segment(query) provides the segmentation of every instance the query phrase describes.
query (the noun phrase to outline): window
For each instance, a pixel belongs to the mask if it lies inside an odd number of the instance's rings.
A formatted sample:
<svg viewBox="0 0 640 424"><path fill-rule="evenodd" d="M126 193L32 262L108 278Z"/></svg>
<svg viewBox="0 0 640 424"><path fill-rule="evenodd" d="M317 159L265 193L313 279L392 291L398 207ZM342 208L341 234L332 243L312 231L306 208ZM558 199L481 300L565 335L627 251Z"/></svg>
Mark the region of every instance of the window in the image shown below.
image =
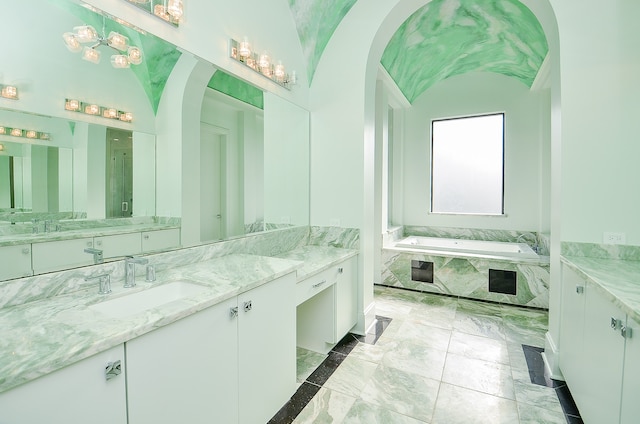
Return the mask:
<svg viewBox="0 0 640 424"><path fill-rule="evenodd" d="M504 176L504 113L432 121L431 213L500 215L504 214L503 190Z"/></svg>

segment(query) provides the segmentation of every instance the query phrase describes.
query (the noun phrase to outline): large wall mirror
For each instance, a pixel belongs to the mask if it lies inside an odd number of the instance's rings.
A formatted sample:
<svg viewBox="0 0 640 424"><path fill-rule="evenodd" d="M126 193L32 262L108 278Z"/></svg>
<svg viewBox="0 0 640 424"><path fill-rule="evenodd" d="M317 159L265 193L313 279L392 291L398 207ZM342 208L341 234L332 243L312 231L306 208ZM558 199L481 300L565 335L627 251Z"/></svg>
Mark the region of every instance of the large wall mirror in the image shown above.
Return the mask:
<svg viewBox="0 0 640 424"><path fill-rule="evenodd" d="M79 228L70 222L121 220L125 218L182 218L158 207L158 149L164 148L156 142L165 124L157 122L158 108L172 81L170 77L183 52L165 41L74 0L39 1L25 0L11 6L15 19L8 20L0 29L3 39L20 41L6 44L3 55L8 58L0 74L0 84L17 86L19 100L0 99L0 125L50 133L50 140L34 140L0 134L0 230L0 238L15 237L7 228L30 224L37 213L68 224L60 229ZM216 71L205 93L202 107L201 146L202 158L201 177L209 191L201 193L199 230L201 242L210 242L278 228L309 225L309 112L273 94L262 91L221 71ZM97 47L103 58L96 64L82 59L82 52L74 53L65 48L63 34L85 24L92 25L101 36L116 31L128 37L129 42L142 50L144 62L126 69L115 69L110 62L111 50L106 46ZM65 99L70 98L133 112L134 120L128 122L64 110ZM161 170L173 180L181 180L181 171Z"/></svg>

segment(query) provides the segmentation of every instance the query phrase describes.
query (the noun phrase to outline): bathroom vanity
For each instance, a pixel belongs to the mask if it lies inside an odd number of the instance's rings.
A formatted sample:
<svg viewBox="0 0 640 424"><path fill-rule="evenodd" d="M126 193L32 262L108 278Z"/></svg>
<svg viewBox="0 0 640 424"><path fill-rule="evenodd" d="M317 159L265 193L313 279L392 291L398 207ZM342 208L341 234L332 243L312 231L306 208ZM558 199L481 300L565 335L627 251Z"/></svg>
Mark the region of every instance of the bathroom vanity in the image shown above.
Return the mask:
<svg viewBox="0 0 640 424"><path fill-rule="evenodd" d="M562 269L562 297L560 343L560 368L583 418L586 423L635 423L640 415L640 404L636 401L640 390L640 286L637 281L640 270L640 262L580 257L563 258Z"/></svg>

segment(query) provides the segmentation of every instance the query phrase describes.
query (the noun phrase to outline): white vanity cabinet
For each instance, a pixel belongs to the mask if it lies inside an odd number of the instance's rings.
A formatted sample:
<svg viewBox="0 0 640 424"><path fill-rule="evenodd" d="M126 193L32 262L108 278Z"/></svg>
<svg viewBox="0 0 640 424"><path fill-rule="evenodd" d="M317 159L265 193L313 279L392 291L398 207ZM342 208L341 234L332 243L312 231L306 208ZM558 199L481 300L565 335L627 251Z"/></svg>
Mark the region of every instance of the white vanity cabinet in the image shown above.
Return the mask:
<svg viewBox="0 0 640 424"><path fill-rule="evenodd" d="M563 264L562 271L562 282L563 286L560 343L560 367L584 421L588 423L635 423L640 412L637 400L640 369L638 362L640 358L640 340L634 339L633 327L639 328L637 324L600 292L593 282L586 281L573 270Z"/></svg>
<svg viewBox="0 0 640 424"><path fill-rule="evenodd" d="M127 424L124 346L120 345L6 392L0 394L0 424L61 424L80 423L103 424ZM116 367L112 364L121 360L121 374L117 375ZM107 381L106 374L107 366L110 362L112 378Z"/></svg>
<svg viewBox="0 0 640 424"><path fill-rule="evenodd" d="M34 274L38 274L94 264L93 255L84 252L84 249L93 247L93 237L35 243L32 246L32 262Z"/></svg>
<svg viewBox="0 0 640 424"><path fill-rule="evenodd" d="M164 423L235 423L238 419L238 386L237 369L238 365L237 320L231 316L230 311L238 303L234 298L132 340L126 343L128 372L127 377L129 424Z"/></svg>
<svg viewBox="0 0 640 424"><path fill-rule="evenodd" d="M134 233L129 233L95 237L94 238L94 248L102 250L104 259L123 256L140 254L142 252L141 235L138 231Z"/></svg>
<svg viewBox="0 0 640 424"><path fill-rule="evenodd" d="M294 273L292 273L126 343L128 371L127 380L129 411L129 424L196 423L265 423L285 404L296 389Z"/></svg>
<svg viewBox="0 0 640 424"><path fill-rule="evenodd" d="M142 252L145 253L156 251L163 250L180 246L180 229L174 228L175 229L170 229L147 231L141 233L142 239Z"/></svg>
<svg viewBox="0 0 640 424"><path fill-rule="evenodd" d="M357 268L357 256L341 262L320 273L298 282L296 289L298 306L297 311L297 345L306 349L326 354L357 322L357 280L356 276Z"/></svg>
<svg viewBox="0 0 640 424"><path fill-rule="evenodd" d="M31 256L31 244L22 244L20 245L4 246L0 247L0 280L3 280L28 276L32 275Z"/></svg>

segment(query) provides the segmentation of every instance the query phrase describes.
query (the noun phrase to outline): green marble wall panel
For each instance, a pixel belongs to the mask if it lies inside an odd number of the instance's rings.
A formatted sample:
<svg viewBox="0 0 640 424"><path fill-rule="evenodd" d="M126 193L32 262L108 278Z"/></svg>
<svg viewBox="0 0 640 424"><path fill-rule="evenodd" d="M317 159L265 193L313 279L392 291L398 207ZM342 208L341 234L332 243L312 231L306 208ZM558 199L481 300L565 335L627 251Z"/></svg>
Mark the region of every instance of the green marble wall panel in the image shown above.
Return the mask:
<svg viewBox="0 0 640 424"><path fill-rule="evenodd" d="M542 27L533 13L518 0L434 0L418 10L399 27L385 49L381 62L408 100L412 102L421 94L434 84L449 77L473 71L494 72L515 78L530 87L548 51L548 45Z"/></svg>
<svg viewBox="0 0 640 424"><path fill-rule="evenodd" d="M259 89L251 85L222 71L217 70L212 77L208 84L208 87L237 99L241 101L264 110L264 99L263 92Z"/></svg>
<svg viewBox="0 0 640 424"><path fill-rule="evenodd" d="M354 4L356 0L289 0L289 6L295 22L298 34L305 57L307 61L307 74L310 85L312 80L321 56L335 30L341 21Z"/></svg>
<svg viewBox="0 0 640 424"><path fill-rule="evenodd" d="M501 260L491 260L482 258L443 256L398 251L394 249L382 249L382 280L381 285L404 288L428 292L445 294L467 298L549 309L549 265L533 265ZM517 272L517 288L516 295L510 295L498 293L489 293L488 288L488 269L508 270ZM411 260L434 262L434 283L424 283L411 280Z"/></svg>
<svg viewBox="0 0 640 424"><path fill-rule="evenodd" d="M104 22L104 35L108 35L111 31L115 31L129 38L129 44L137 46L142 50L144 59L140 65L131 65L130 69L136 76L148 97L154 113L157 113L158 106L168 78L181 54L175 46L149 33L141 33L132 28L118 23L109 19L103 19L103 16L77 4L70 2L53 2L81 19L82 23L93 26L101 35ZM111 53L109 48L101 47L104 56L101 60L106 61L110 60ZM124 71L114 69L114 73Z"/></svg>
<svg viewBox="0 0 640 424"><path fill-rule="evenodd" d="M635 261L640 261L640 246L626 245L599 244L593 243L562 242L561 245L561 253L563 256L580 257L586 257L604 259L613 259Z"/></svg>

